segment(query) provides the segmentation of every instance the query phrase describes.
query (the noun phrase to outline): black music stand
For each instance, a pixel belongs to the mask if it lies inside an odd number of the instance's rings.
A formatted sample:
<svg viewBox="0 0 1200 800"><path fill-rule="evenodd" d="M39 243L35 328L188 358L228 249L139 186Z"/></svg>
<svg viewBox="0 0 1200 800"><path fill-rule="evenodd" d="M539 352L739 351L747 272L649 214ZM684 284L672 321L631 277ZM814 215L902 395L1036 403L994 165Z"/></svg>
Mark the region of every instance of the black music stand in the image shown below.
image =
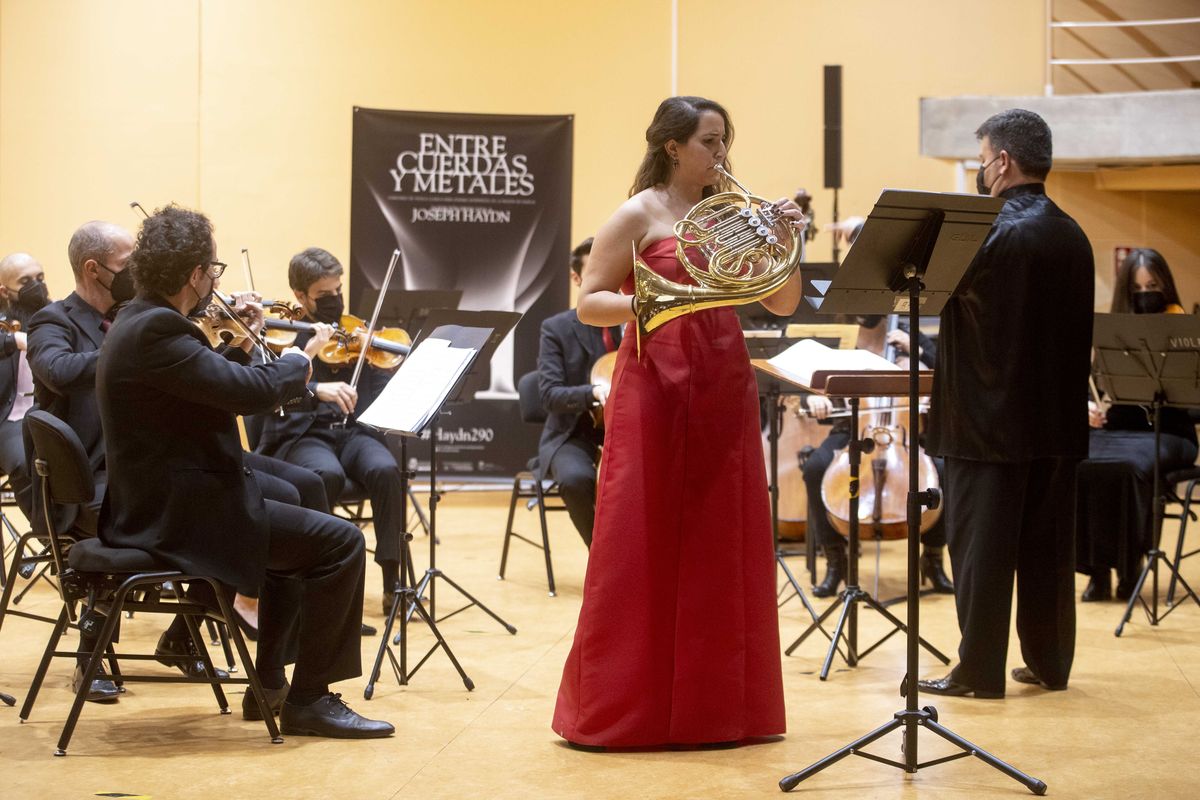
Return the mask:
<svg viewBox="0 0 1200 800"><path fill-rule="evenodd" d="M380 325L388 324L402 328L414 338L424 325L427 318L434 310L449 309L457 309L461 300L462 290L426 290L392 289L386 293L380 313ZM373 308L379 294L379 288L365 288L360 294L364 307Z"/></svg>
<svg viewBox="0 0 1200 800"><path fill-rule="evenodd" d="M751 362L755 369L759 393L766 401L765 408L767 416L769 453L768 462L769 492L774 553L777 564L784 574L785 584L777 593L777 606L781 608L793 597L798 597L816 627L832 642L832 638L820 623L816 612L786 561L786 557L798 554L783 550L779 532L779 441L781 434L781 418L784 412L782 396L807 393L807 391L770 369L766 359L781 352L796 339L754 337L746 340L752 356ZM806 532L806 556L811 552L812 532ZM811 568L811 560L806 565L806 569ZM763 342L771 343L764 347Z"/></svg>
<svg viewBox="0 0 1200 800"><path fill-rule="evenodd" d="M402 503L408 498L408 482L415 474L408 468L406 443L409 436L429 436L431 452L430 465L430 563L421 581L417 584L411 562L411 533L406 531L402 534L400 575L371 674L364 692L364 699L372 699L385 654L389 659L400 685L407 685L411 678L440 646L444 650L469 691L475 688L437 627L437 622L477 605L513 635L517 629L506 622L436 567L436 509L438 502L436 460L437 422L447 404L468 401L481 381L477 373L482 372L496 347L522 316L514 312L471 312L435 310L413 344L414 353L422 342L432 337L448 340L455 347L469 348L474 351L470 364L450 390L438 408L430 409L425 423L410 431L387 431L400 435L400 471L403 484ZM407 666L407 625L415 612L430 629L437 641L410 671ZM437 620L434 604L434 578L441 578L471 602L465 606ZM401 625L394 639L389 640L398 617ZM423 605L426 589L429 593L429 609ZM400 646L399 659L393 651L392 645ZM403 504L400 515L407 520L407 511Z"/></svg>
<svg viewBox="0 0 1200 800"><path fill-rule="evenodd" d="M1093 339L1095 354L1093 369L1098 385L1114 403L1150 405L1154 437L1152 545L1115 634L1119 638L1138 601L1142 603L1151 626L1155 626L1183 603L1176 603L1159 614L1159 561L1163 562L1191 598L1200 606L1200 599L1161 548L1163 514L1166 501L1162 491L1160 466L1161 412L1162 407L1200 407L1200 320L1193 316L1158 314L1098 314L1094 316ZM1147 604L1140 596L1148 577L1152 577L1151 604Z"/></svg>
<svg viewBox="0 0 1200 800"><path fill-rule="evenodd" d="M835 653L841 654L849 667L856 667L858 662L899 632L908 632L907 626L887 609L886 605L860 587L858 581L858 551L860 542L859 499L857 492L852 492L849 500L848 541L848 569L845 588L838 597L784 652L789 656L817 629L823 630L821 626L832 613L841 609L819 677L822 681L827 680ZM876 442L870 438L857 439L860 402L863 397L894 397L908 392L909 375L900 371L868 372L815 372L811 390L832 397L846 399L850 407L849 478L851 486L858 486L862 456L873 451ZM860 650L858 644L858 603L863 603L891 623L891 629L869 647ZM918 643L946 665L950 659L919 635L913 635ZM919 394L928 395L932 385L932 375L919 372ZM837 644L844 639L847 651L842 655ZM937 505L935 496L932 507Z"/></svg>
<svg viewBox="0 0 1200 800"><path fill-rule="evenodd" d="M773 541L777 563L785 576L786 585L780 590L780 597L790 589L792 593L777 602L781 608L793 597L799 598L815 623L818 616L785 559L798 553L784 550L779 533L779 440L782 434L781 425L784 409L781 399L786 395L801 395L809 393L808 389L773 370L766 362L798 341L811 338L834 349L842 347L842 337L824 330L827 326L809 326L812 334L797 337L777 336L766 337L748 335L746 342L752 365L755 369L759 395L766 399L765 410L767 415L769 452L768 463L769 491L772 521ZM806 531L805 542L806 568L815 582L815 555L814 536ZM822 633L829 636L821 627Z"/></svg>
<svg viewBox="0 0 1200 800"><path fill-rule="evenodd" d="M953 294L1003 206L1004 199L978 196L885 190L881 196L821 305L821 311L862 314L907 313L911 331L918 331L920 314L937 314ZM919 579L919 522L922 507L933 507L941 501L937 490L915 491L919 483L919 461L910 458L910 488L907 507L908 529L907 672L901 687L907 703L890 721L817 762L780 780L779 785L784 792L851 754L914 773L920 769L973 755L1042 796L1047 788L1044 782L1025 774L949 730L939 722L937 709L932 706L918 707ZM825 391L853 397L879 390L876 377L845 374L827 379ZM955 745L961 752L922 763L918 757L918 733L923 727ZM902 762L865 752L864 748L892 731L903 728ZM920 396L919 343L913 335L907 384L910 408L917 409ZM852 500L851 522L857 521L857 506Z"/></svg>

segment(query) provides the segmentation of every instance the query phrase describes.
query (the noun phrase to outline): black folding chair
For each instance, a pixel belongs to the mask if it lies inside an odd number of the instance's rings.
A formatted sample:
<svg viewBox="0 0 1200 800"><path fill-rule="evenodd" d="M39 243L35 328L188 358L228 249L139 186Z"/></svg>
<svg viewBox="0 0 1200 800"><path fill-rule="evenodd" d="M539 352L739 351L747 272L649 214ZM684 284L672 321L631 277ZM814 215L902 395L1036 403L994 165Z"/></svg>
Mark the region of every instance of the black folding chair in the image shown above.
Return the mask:
<svg viewBox="0 0 1200 800"><path fill-rule="evenodd" d="M514 537L544 551L549 594L553 598L556 594L546 513L551 512L566 511L566 506L562 503L558 485L554 481L544 478L538 457L534 456L527 463L527 469L516 474L514 478L498 576L501 581L505 578L510 541ZM518 381L519 408L521 418L525 423L541 425L546 421L546 414L541 404L538 386L538 375L535 371L524 374ZM541 534L541 544L514 531L515 510L519 499L526 499L526 511L537 508ZM558 499L558 503L548 504L547 499Z"/></svg>
<svg viewBox="0 0 1200 800"><path fill-rule="evenodd" d="M1185 537L1189 521L1197 521L1196 513L1191 510L1192 504L1200 500L1196 495L1196 491L1200 486L1200 466L1170 472L1165 476L1164 485L1169 488L1165 502L1176 502L1181 504L1180 514L1164 514L1164 518L1178 519L1180 524L1173 563L1175 572L1179 572L1183 560L1200 553L1200 547L1184 553ZM1172 573L1166 596L1166 606L1174 606L1177 577ZM1177 493L1177 487L1181 484L1186 484L1183 494Z"/></svg>
<svg viewBox="0 0 1200 800"><path fill-rule="evenodd" d="M239 628L232 622L233 608L219 581L211 577L184 573L157 562L153 556L138 549L109 547L94 537L74 542L57 532L51 509L58 505L83 504L92 499L93 477L86 453L72 429L54 416L35 409L25 417L34 446L36 474L42 479L42 497L52 557L65 600L19 716L23 722L28 719L52 658L89 658L54 755L64 756L91 685L107 653L115 682L209 683L223 715L230 712L221 684L246 684L254 696L273 743L283 741ZM124 610L183 616L207 677L194 677L129 674L119 671L111 645L117 639L118 627ZM219 679L196 622L207 618L224 624L237 649L247 677ZM75 604L80 601L84 605L78 618L80 628L96 635L94 648L89 652L61 651L56 648L68 625L77 619ZM201 582L209 585L220 609L215 611L176 592L173 600L163 592L166 582L178 586ZM190 660L193 656L164 657L151 654L120 654L121 662L160 660Z"/></svg>

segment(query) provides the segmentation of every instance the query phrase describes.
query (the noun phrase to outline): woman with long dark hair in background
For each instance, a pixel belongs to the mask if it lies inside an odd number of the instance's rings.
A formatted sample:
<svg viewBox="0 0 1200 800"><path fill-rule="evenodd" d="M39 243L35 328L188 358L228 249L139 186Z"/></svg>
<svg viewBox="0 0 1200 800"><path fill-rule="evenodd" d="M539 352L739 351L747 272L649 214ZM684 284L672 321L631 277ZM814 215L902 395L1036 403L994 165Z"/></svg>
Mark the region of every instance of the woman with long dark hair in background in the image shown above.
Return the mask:
<svg viewBox="0 0 1200 800"><path fill-rule="evenodd" d="M1134 405L1106 405L1095 400L1089 404L1089 458L1081 464L1078 472L1076 540L1077 570L1091 577L1081 599L1086 603L1112 599L1111 570L1117 570L1117 599L1128 600L1141 569L1141 559L1152 543L1154 436L1149 407ZM1160 253L1150 248L1133 249L1117 270L1111 307L1112 313L1184 313L1169 266ZM1161 410L1160 470L1163 474L1190 466L1197 458L1197 438L1193 421L1186 409L1166 407Z"/></svg>

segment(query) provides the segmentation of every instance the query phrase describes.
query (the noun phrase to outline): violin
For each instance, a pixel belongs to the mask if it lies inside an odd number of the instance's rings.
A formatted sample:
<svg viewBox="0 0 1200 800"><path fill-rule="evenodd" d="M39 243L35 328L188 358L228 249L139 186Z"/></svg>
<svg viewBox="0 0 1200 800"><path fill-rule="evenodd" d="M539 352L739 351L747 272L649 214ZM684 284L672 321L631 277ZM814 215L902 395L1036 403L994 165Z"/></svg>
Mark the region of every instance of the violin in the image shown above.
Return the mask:
<svg viewBox="0 0 1200 800"><path fill-rule="evenodd" d="M21 331L21 324L19 320L13 319L0 320L0 332L9 333L15 333Z"/></svg>
<svg viewBox="0 0 1200 800"><path fill-rule="evenodd" d="M265 341L249 327L248 321L252 312L248 309L235 309L232 305L232 299L214 291L211 302L198 317L191 319L205 335L209 343L214 349L223 344L229 346L239 346L249 339L254 345L254 349L264 362L275 359L279 355L266 346Z"/></svg>
<svg viewBox="0 0 1200 800"><path fill-rule="evenodd" d="M306 313L302 307L285 301L265 300L262 303L264 311L264 330L263 339L273 351L278 352L287 347L293 346L299 332L313 329L312 323L299 323L304 317Z"/></svg>
<svg viewBox="0 0 1200 800"><path fill-rule="evenodd" d="M367 325L365 321L352 315L343 315L333 337L318 351L317 358L330 365L346 365L357 361L366 344ZM397 367L408 353L411 345L411 338L402 328L378 328L372 336L365 355L366 362L379 369L390 370Z"/></svg>

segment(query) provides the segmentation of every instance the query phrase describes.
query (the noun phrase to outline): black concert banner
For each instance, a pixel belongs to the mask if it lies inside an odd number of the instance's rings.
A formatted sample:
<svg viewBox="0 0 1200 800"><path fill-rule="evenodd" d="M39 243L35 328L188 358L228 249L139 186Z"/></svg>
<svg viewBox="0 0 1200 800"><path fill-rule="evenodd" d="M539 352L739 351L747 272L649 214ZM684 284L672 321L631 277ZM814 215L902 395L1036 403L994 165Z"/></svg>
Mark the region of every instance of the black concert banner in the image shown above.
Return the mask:
<svg viewBox="0 0 1200 800"><path fill-rule="evenodd" d="M350 265L347 304L352 313L369 317L362 292L381 286L393 250L398 246L402 254L390 290L461 289L460 309L517 311L525 315L491 360L489 388L442 418L439 439L439 468L449 479L455 475L512 476L535 453L540 428L520 422L515 387L520 375L535 369L541 321L568 306L568 258L570 249L573 117L434 113L355 108L353 122ZM427 451L424 447L409 448L425 468Z"/></svg>

